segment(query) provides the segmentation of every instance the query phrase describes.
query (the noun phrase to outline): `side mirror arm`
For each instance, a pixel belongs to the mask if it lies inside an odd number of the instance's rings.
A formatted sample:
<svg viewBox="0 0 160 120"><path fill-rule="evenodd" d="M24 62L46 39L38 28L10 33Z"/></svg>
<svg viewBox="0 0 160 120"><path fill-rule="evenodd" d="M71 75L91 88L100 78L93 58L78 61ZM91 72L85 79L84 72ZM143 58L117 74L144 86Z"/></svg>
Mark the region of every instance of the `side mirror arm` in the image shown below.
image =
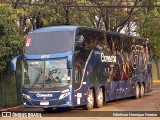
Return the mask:
<svg viewBox="0 0 160 120"><path fill-rule="evenodd" d="M67 59L67 69L71 69L72 67L72 55L69 55Z"/></svg>

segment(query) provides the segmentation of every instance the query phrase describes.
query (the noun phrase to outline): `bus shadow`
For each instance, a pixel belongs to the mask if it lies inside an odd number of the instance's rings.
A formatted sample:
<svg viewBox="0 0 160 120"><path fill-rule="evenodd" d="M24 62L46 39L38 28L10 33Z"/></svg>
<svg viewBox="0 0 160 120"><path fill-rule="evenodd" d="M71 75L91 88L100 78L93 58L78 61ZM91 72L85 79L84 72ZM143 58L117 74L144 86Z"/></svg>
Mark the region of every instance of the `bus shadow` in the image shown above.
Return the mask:
<svg viewBox="0 0 160 120"><path fill-rule="evenodd" d="M153 96L149 94L145 94L144 96L137 99L133 96L132 97L128 97L120 99L116 99L119 100L126 100L124 99L128 100L126 99L135 100L142 99L146 97ZM116 101L116 100L115 99L115 101Z"/></svg>
<svg viewBox="0 0 160 120"><path fill-rule="evenodd" d="M109 101L104 103L103 107L104 106L111 105L121 103L128 101L132 101L142 99L143 99L153 96L151 94L147 94L145 95L141 98L137 99L132 96L132 97L123 98Z"/></svg>
<svg viewBox="0 0 160 120"><path fill-rule="evenodd" d="M72 111L72 108L56 108L51 111L44 111L41 113L62 113Z"/></svg>

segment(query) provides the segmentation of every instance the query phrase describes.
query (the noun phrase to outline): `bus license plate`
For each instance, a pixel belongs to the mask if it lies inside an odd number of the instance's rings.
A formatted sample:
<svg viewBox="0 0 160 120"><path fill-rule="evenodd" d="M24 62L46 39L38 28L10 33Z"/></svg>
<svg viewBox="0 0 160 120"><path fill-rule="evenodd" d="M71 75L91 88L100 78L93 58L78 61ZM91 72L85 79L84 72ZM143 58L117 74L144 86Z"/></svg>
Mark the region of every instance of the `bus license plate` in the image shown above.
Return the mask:
<svg viewBox="0 0 160 120"><path fill-rule="evenodd" d="M49 105L49 102L48 101L44 101L39 103L41 104L39 105L46 105L44 106Z"/></svg>

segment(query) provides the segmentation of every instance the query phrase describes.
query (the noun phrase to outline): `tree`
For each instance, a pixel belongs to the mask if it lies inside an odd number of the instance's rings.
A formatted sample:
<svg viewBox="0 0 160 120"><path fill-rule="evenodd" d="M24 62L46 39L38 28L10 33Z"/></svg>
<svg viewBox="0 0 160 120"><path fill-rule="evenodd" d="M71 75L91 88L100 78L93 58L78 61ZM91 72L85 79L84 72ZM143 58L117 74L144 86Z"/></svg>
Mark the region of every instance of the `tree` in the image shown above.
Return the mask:
<svg viewBox="0 0 160 120"><path fill-rule="evenodd" d="M21 47L23 43L23 37L19 35L18 31L17 33L19 27L18 26L17 16L15 15L16 11L9 5L4 4L0 4L0 70L1 76L8 67L9 69L9 65L11 58L16 55L21 53L22 52L22 48Z"/></svg>
<svg viewBox="0 0 160 120"><path fill-rule="evenodd" d="M156 70L157 76L155 75L154 77L158 79L160 79L160 71L159 66L158 62L159 64L160 52L160 28L159 30L160 26L160 8L157 8L149 7L145 9L141 9L139 12L138 17L138 32L140 35L141 36L148 38L150 41L152 53L152 57L154 62L155 62L156 68L153 69ZM156 0L152 1L148 1L148 5L158 5L160 2L160 0Z"/></svg>
<svg viewBox="0 0 160 120"><path fill-rule="evenodd" d="M12 1L25 2L34 4L38 4L40 5L29 6L31 5L17 4L12 4L13 8L20 12L17 13L19 24L19 33L22 35L27 35L30 30L46 26L61 25L82 25L90 27L92 27L100 29L104 29L110 31L120 32L125 28L125 34L131 34L132 27L138 27L138 31L134 31L140 35L140 36L149 38L151 40L152 46L154 46L152 49L154 54L154 58L160 56L159 47L157 44L160 41L157 41L159 37L158 26L156 27L157 31L156 33L154 27L149 27L152 26L156 26L155 23L159 25L159 17L158 13L159 9L157 8L154 9L150 7L146 8L136 8L137 5L149 5L156 4L160 1L158 0L124 0L126 1L120 0L107 0L109 1L101 0L80 0L82 1L76 0L14 0ZM67 6L56 7L50 6L53 5L77 5L77 7L66 7ZM87 5L97 6L99 7L87 8L78 7L82 5ZM117 6L117 8L103 8L104 5L112 5ZM126 5L130 5L133 7L127 8L118 8L119 5L120 6L128 6ZM157 18L155 18L154 16L155 13Z"/></svg>
<svg viewBox="0 0 160 120"><path fill-rule="evenodd" d="M150 8L142 9L139 11L137 23L138 27L138 31L139 35L149 39L150 41L152 50L153 58L160 58L160 45L159 47L160 41L160 28L159 30L160 26L160 10L159 8L155 8L149 7ZM150 4L157 4L158 2L159 1L160 3L160 0L158 0L155 3L154 1L147 3Z"/></svg>

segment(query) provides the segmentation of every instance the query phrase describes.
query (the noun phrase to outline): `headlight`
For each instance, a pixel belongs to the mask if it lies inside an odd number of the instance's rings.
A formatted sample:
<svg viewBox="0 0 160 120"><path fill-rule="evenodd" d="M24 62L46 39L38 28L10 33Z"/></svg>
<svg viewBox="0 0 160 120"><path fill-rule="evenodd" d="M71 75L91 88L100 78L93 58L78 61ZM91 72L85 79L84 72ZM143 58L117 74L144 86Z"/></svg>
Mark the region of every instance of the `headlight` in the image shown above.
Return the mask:
<svg viewBox="0 0 160 120"><path fill-rule="evenodd" d="M32 99L31 98L29 95L23 94L23 98L24 97L28 99Z"/></svg>
<svg viewBox="0 0 160 120"><path fill-rule="evenodd" d="M62 93L59 98L60 99L62 99L66 97L71 93L69 92L65 92L67 93Z"/></svg>

